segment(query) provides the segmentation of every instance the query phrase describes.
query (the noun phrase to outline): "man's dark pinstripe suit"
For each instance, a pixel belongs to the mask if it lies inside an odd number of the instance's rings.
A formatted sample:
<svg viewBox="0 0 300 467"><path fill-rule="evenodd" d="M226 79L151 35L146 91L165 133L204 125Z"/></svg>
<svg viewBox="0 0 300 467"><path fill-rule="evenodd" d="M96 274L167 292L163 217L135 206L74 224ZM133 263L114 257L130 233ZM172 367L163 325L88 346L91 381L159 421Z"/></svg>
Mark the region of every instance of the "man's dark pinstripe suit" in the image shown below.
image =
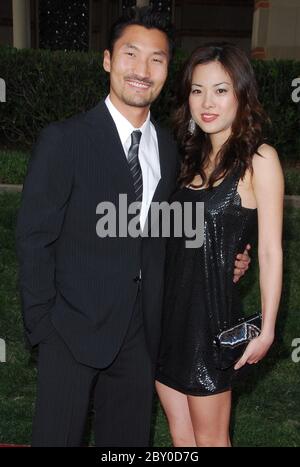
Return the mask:
<svg viewBox="0 0 300 467"><path fill-rule="evenodd" d="M117 205L119 194L127 194L129 203L136 201L131 174L115 125L105 104L102 100L94 109L64 121L49 125L41 134L35 146L24 185L17 227L17 247L20 266L20 284L26 333L32 345L39 344L39 366L38 395L33 437L33 445L79 445L88 408L88 402L93 387L96 413L96 441L98 445L146 445L149 432L149 406L153 389L153 372L159 344L164 268L165 238L98 238L96 231L97 216L95 207L102 201L110 201ZM156 202L167 201L174 189L178 167L176 147L168 132L155 125L158 139L161 177L153 198ZM129 364L128 382L123 382ZM138 280L140 268L142 272L142 282Z"/></svg>

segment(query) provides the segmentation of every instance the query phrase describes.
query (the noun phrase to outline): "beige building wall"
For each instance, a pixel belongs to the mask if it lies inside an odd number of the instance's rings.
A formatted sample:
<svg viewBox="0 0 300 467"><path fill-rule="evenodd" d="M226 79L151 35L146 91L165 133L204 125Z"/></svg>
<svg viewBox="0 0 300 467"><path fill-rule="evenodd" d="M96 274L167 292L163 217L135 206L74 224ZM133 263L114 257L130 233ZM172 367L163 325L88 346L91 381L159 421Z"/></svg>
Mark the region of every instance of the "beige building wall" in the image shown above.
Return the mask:
<svg viewBox="0 0 300 467"><path fill-rule="evenodd" d="M188 52L201 43L213 40L228 40L236 43L251 54L253 58L266 59L293 59L300 60L300 0L254 0L254 8L252 1L248 0L220 1L222 0L173 0L173 12L177 33L178 44ZM38 23L37 18L38 0L0 0L0 45L10 44L19 47L38 47ZM90 0L91 11L90 28L90 49L95 50L102 50L106 43L109 26L120 14L121 0ZM13 31L13 5L27 4L27 12L19 23L18 31ZM138 0L140 5L147 4L149 0ZM30 10L31 22L28 21L28 14ZM31 41L28 35L28 29L31 33ZM24 32L24 23L27 33Z"/></svg>
<svg viewBox="0 0 300 467"><path fill-rule="evenodd" d="M300 60L300 0L273 0L263 1L259 0L255 2L255 10L253 20L252 49L252 57L259 59L293 59Z"/></svg>

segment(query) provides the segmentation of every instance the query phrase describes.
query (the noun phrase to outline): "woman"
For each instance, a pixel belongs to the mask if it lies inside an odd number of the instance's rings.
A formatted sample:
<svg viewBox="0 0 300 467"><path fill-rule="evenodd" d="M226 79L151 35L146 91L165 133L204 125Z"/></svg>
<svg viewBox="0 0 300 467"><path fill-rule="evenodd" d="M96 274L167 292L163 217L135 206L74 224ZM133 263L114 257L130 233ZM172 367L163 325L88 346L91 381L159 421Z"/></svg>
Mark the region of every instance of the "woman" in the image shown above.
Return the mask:
<svg viewBox="0 0 300 467"><path fill-rule="evenodd" d="M254 74L251 65L244 52L231 44L213 44L196 49L185 65L178 95L178 105L175 117L175 132L183 153L179 190L171 201L188 202L204 202L204 245L199 249L185 248L185 238L171 238L168 245L162 339L158 362L156 388L167 417L174 446L230 446L229 430L232 381L244 365L257 363L266 355L273 341L276 316L280 300L282 276L282 252L281 241L284 185L282 172L276 149L264 143L262 129L266 117L258 100ZM217 369L214 336L223 329L236 324L241 315L241 306L237 296L236 285L232 280L234 257L248 243L252 243L258 220L258 244L262 321L261 334L249 343L243 355L234 367L224 370Z"/></svg>

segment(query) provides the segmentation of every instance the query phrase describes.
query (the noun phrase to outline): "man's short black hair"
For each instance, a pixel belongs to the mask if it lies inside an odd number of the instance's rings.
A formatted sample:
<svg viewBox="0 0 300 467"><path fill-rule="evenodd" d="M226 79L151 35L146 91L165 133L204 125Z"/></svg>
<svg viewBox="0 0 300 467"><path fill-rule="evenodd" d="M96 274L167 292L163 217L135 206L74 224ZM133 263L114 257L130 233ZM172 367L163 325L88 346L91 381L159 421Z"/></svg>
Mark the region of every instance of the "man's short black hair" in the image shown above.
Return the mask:
<svg viewBox="0 0 300 467"><path fill-rule="evenodd" d="M136 25L149 29L157 29L166 34L169 44L169 48L170 58L172 58L174 47L174 30L172 25L168 19L167 15L163 13L155 11L150 7L136 8L131 9L114 23L111 28L107 47L111 54L113 53L114 44L122 35L127 26Z"/></svg>

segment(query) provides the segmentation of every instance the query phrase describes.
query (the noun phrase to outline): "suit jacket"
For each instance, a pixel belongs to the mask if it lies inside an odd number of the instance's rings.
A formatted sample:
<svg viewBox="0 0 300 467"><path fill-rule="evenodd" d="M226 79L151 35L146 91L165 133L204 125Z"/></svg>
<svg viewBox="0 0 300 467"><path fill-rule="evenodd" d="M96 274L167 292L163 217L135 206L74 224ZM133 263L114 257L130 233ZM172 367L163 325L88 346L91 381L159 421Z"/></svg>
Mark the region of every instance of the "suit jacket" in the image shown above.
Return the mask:
<svg viewBox="0 0 300 467"><path fill-rule="evenodd" d="M105 104L102 100L94 109L64 121L51 124L42 131L33 151L23 189L22 200L17 223L17 249L20 266L20 285L25 329L31 345L35 345L47 337L56 328L78 361L96 368L104 368L111 363L119 350L129 323L139 285L137 278L142 270L141 295L146 339L153 361L155 361L159 345L163 288L165 250L166 238L98 237L96 227L99 216L96 212L97 204L103 201L109 201L117 205L119 194L128 194L128 203L136 201L132 178L126 157L114 122ZM167 201L174 190L178 168L178 158L175 144L168 132L154 123L157 133L161 171L161 177L152 201Z"/></svg>

